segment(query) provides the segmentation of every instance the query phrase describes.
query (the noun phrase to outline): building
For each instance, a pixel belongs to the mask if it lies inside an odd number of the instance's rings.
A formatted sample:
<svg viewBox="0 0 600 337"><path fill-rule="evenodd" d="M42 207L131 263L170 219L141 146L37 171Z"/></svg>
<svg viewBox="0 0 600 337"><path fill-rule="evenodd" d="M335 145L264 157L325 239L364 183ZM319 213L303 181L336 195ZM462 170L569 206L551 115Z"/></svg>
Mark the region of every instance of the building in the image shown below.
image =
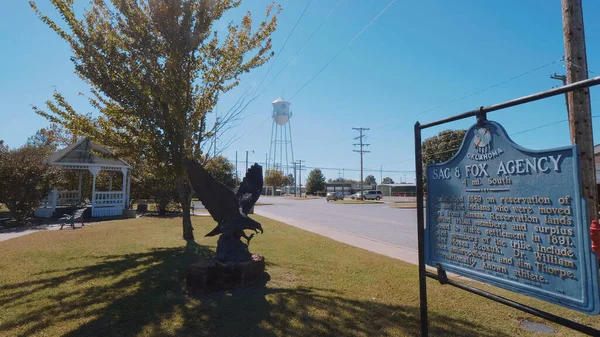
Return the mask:
<svg viewBox="0 0 600 337"><path fill-rule="evenodd" d="M326 192L341 192L346 195L350 195L360 191L360 184L347 183L337 182L327 182L326 185ZM363 190L374 190L377 185L373 185L363 184Z"/></svg>
<svg viewBox="0 0 600 337"><path fill-rule="evenodd" d="M377 185L376 189L381 191L384 196L416 196L416 184L406 183L400 183L398 184L383 184Z"/></svg>

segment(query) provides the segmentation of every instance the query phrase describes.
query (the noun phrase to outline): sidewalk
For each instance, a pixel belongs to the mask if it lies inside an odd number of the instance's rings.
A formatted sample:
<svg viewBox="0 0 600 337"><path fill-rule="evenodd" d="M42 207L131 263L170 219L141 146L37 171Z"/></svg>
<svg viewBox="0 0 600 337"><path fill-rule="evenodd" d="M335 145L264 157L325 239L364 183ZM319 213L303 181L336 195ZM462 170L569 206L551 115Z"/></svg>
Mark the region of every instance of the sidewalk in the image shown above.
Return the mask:
<svg viewBox="0 0 600 337"><path fill-rule="evenodd" d="M347 244L406 262L416 265L418 264L418 254L416 250L411 249L398 246L392 244L346 232L318 225L313 223L300 221L279 216L272 214L260 206L254 209L256 214L276 220L335 240Z"/></svg>
<svg viewBox="0 0 600 337"><path fill-rule="evenodd" d="M50 220L51 222L30 227L20 228L22 227L8 228L4 228L0 227L0 242L15 238L33 233L40 231L47 230L59 230L61 225L60 221L56 219ZM211 216L208 212L197 210L191 216L200 216L198 217ZM97 222L102 222L102 219L96 218L92 220L86 221L86 226L91 225ZM70 225L65 225L63 230L71 230ZM79 229L81 224L76 224L76 228ZM111 221L115 219L107 219L104 221ZM138 218L141 215L137 215Z"/></svg>
<svg viewBox="0 0 600 337"><path fill-rule="evenodd" d="M44 230L56 230L60 229L60 223L55 224L43 224L31 227L21 228L18 227L14 228L0 228L0 242L4 241L29 234Z"/></svg>

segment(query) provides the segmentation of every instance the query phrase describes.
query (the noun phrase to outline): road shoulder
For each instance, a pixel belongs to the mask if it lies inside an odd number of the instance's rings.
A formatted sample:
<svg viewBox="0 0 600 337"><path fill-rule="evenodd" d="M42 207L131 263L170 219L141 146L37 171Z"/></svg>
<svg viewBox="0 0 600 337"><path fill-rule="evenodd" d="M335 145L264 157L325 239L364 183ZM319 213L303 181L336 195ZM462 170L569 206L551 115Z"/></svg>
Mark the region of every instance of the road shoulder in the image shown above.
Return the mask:
<svg viewBox="0 0 600 337"><path fill-rule="evenodd" d="M297 220L280 216L271 213L266 209L261 207L254 210L256 214L266 217L306 230L332 239L340 242L393 258L401 260L405 262L418 265L418 255L417 251L412 249L398 246L392 244L346 232L318 225L314 223Z"/></svg>

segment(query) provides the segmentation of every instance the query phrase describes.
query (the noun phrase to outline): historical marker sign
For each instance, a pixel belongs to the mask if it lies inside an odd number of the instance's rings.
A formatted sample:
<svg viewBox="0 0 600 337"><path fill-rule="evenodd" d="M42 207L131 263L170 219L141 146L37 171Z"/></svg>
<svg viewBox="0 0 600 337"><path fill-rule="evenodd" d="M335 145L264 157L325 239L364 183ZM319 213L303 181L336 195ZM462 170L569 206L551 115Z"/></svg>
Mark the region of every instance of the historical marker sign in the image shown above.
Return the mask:
<svg viewBox="0 0 600 337"><path fill-rule="evenodd" d="M600 310L597 257L592 253L589 235L589 222L586 218L585 201L581 195L579 157L577 148L573 146L547 151L532 151L524 149L511 141L502 126L494 122L487 121L470 128L457 155L445 163L434 164L427 167L427 226L425 231L426 263L434 267L440 265L445 270L591 314L598 314Z"/></svg>

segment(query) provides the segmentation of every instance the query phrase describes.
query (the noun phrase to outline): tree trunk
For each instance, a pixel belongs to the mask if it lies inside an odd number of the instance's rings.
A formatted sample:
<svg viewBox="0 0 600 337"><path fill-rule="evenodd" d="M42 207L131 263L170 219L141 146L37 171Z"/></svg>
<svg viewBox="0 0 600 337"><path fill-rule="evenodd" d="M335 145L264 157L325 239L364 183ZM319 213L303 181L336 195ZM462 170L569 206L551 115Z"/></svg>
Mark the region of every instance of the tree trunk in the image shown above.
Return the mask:
<svg viewBox="0 0 600 337"><path fill-rule="evenodd" d="M182 206L183 215L183 219L182 223L183 227L183 240L191 240L191 241L195 240L191 221L190 208L191 201L192 195L191 187L187 177L179 178L178 185L178 189Z"/></svg>
<svg viewBox="0 0 600 337"><path fill-rule="evenodd" d="M168 206L171 200L167 198L160 198L158 204L158 215L161 216L166 214Z"/></svg>

